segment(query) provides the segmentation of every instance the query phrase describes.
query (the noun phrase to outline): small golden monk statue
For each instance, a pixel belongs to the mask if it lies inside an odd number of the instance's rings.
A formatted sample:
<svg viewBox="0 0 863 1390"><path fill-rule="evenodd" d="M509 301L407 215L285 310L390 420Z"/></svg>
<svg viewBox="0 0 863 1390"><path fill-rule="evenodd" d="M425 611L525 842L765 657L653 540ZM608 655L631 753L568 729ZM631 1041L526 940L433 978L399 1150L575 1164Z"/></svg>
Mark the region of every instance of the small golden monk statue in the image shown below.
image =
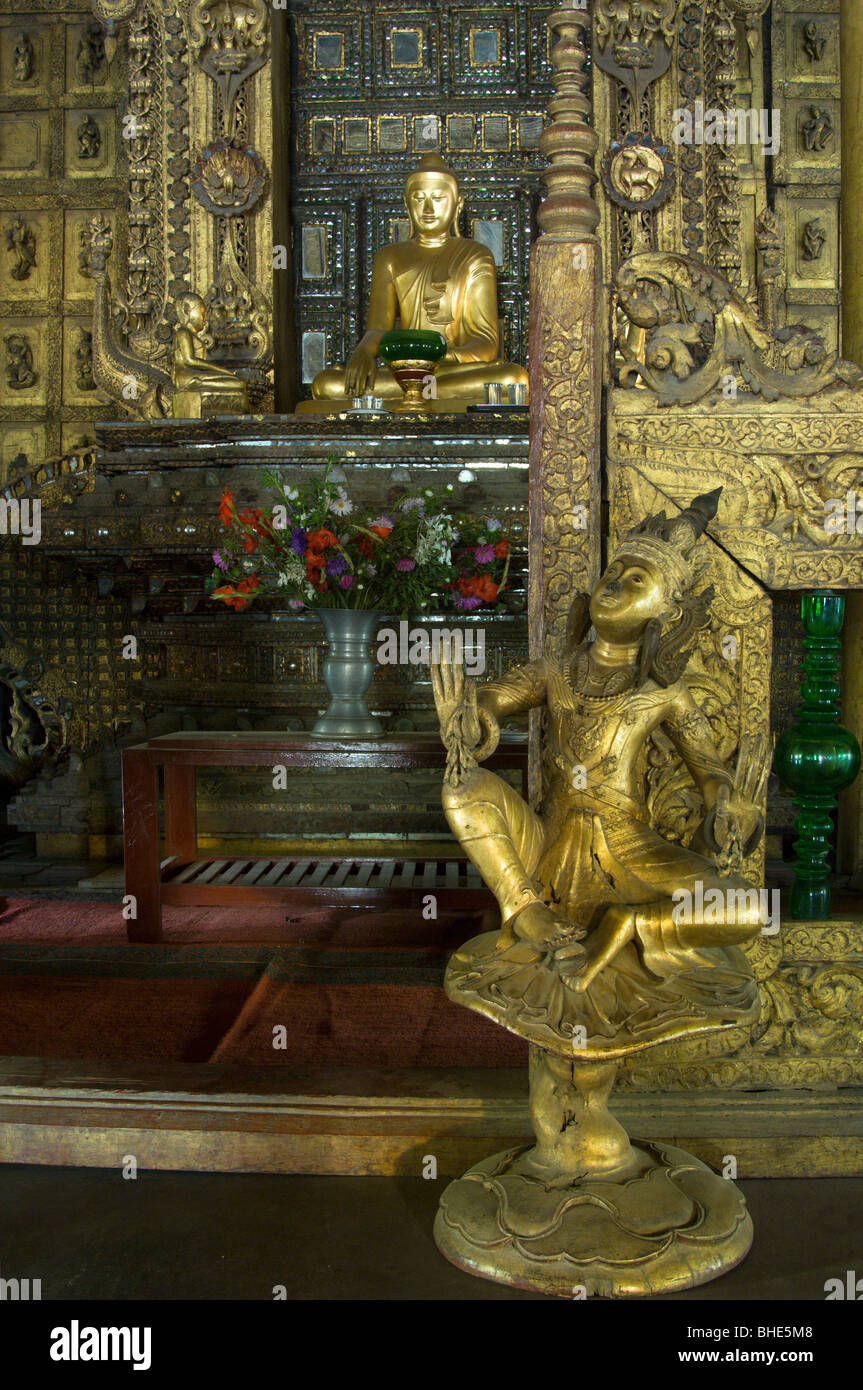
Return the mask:
<svg viewBox="0 0 863 1390"><path fill-rule="evenodd" d="M570 649L563 663L542 658L478 689L457 666L433 669L435 697L448 758L443 803L452 831L498 900L502 928L469 941L448 964L445 987L449 997L492 1018L531 1043L531 1115L538 1143L487 1159L445 1190L434 1233L440 1249L456 1264L488 1278L572 1297L574 1285L605 1296L665 1292L707 1281L740 1261L751 1245L752 1225L740 1192L697 1160L666 1144L633 1144L606 1106L620 1059L658 1044L751 1022L757 1013L757 985L740 944L760 933L763 895L738 872L741 861L756 847L764 826L757 804L768 770L759 755L732 774L717 753L708 723L683 678L693 635L706 624L712 589L695 598L692 551L716 509L719 491L695 499L677 518L652 517L623 541L589 599L579 595L570 614ZM660 727L675 745L703 798L706 817L687 847L667 841L650 824L645 801L646 745ZM503 780L478 765L496 746L501 719L538 707L547 710L544 801L537 813Z"/></svg>
<svg viewBox="0 0 863 1390"><path fill-rule="evenodd" d="M177 323L174 335L172 367L172 377L174 388L172 413L175 418L198 419L215 415L246 414L250 410L246 384L230 370L208 361L206 357L206 334L208 315L205 302L199 295L189 292L178 298L175 304Z"/></svg>
<svg viewBox="0 0 863 1390"><path fill-rule="evenodd" d="M404 199L412 227L411 239L382 247L374 259L366 333L345 367L320 372L311 384L315 401L331 403L333 412L350 406L354 398L372 392L386 402L402 399L402 390L389 368L377 362L377 349L383 334L397 326L397 316L402 329L436 331L446 338L447 350L435 373L436 396L454 411L485 400L485 383L527 387L528 377L525 368L501 361L495 262L490 250L476 241L459 235L457 223L464 203L455 173L436 155L428 154L406 178ZM297 410L316 409L314 403L304 402Z"/></svg>

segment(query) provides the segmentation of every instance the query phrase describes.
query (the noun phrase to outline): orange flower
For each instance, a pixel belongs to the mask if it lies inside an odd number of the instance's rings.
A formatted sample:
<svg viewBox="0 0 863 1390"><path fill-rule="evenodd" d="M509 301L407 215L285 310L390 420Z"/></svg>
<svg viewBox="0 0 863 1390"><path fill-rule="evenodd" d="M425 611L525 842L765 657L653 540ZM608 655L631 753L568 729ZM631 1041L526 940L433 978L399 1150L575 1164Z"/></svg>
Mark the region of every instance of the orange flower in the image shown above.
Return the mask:
<svg viewBox="0 0 863 1390"><path fill-rule="evenodd" d="M457 581L457 585L463 597L478 596L477 590L478 578L474 576L469 578L465 577L460 577Z"/></svg>
<svg viewBox="0 0 863 1390"><path fill-rule="evenodd" d="M475 591L476 595L485 602L492 602L496 600L498 593L498 585L493 581L489 575L483 575L479 580Z"/></svg>
<svg viewBox="0 0 863 1390"><path fill-rule="evenodd" d="M230 527L233 517L233 507L234 495L226 486L219 504L218 513L219 518L226 530Z"/></svg>
<svg viewBox="0 0 863 1390"><path fill-rule="evenodd" d="M507 540L502 540L495 545L495 556L498 558L506 558L509 549Z"/></svg>
<svg viewBox="0 0 863 1390"><path fill-rule="evenodd" d="M317 531L309 533L307 537L307 546L310 551L320 552L329 546L337 545L337 538L328 528L323 528Z"/></svg>
<svg viewBox="0 0 863 1390"><path fill-rule="evenodd" d="M391 532L392 528L374 525L369 528L369 529L382 540L387 539Z"/></svg>
<svg viewBox="0 0 863 1390"><path fill-rule="evenodd" d="M211 597L221 600L229 607L236 610L241 610L248 605L248 599L238 596L235 590L231 586L226 586L221 589L212 591Z"/></svg>

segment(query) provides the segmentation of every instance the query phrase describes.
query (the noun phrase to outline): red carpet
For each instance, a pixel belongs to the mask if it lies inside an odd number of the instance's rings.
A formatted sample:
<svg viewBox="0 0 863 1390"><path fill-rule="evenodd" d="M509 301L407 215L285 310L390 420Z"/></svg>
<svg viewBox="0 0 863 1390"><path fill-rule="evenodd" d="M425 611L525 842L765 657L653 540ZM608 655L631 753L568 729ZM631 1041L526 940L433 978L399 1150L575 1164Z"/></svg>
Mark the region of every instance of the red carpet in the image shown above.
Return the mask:
<svg viewBox="0 0 863 1390"><path fill-rule="evenodd" d="M128 1063L143 1061L208 1062L294 1066L524 1066L527 1045L491 1022L447 1001L441 986L447 955L480 927L477 919L451 917L434 922L418 921L417 913L317 912L286 924L282 910L176 909L166 912L164 944L130 945L114 904L13 898L0 914L0 1054Z"/></svg>

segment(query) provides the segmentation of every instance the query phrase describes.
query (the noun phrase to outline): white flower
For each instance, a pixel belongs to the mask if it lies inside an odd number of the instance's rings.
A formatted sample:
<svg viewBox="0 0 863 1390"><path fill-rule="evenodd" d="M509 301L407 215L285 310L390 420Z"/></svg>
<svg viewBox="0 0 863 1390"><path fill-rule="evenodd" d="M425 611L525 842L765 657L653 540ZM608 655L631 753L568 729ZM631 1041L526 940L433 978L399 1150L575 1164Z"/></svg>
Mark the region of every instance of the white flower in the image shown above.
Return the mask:
<svg viewBox="0 0 863 1390"><path fill-rule="evenodd" d="M490 519L486 522L488 529L493 530L498 530L502 529L501 524L497 519Z"/></svg>
<svg viewBox="0 0 863 1390"><path fill-rule="evenodd" d="M286 499L293 501L298 499L299 495L299 490L294 487L285 487L284 492Z"/></svg>
<svg viewBox="0 0 863 1390"><path fill-rule="evenodd" d="M339 488L336 497L330 504L330 510L338 516L348 516L353 510L353 506L343 488Z"/></svg>

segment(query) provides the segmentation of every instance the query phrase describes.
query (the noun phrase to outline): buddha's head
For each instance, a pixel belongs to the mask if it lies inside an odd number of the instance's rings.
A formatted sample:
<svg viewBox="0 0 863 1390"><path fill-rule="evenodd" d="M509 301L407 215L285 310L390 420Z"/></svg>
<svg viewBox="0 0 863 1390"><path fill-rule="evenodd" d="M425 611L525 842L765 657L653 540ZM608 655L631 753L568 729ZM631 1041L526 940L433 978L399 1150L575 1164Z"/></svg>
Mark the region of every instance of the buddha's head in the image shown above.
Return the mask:
<svg viewBox="0 0 863 1390"><path fill-rule="evenodd" d="M425 238L437 238L448 235L451 229L458 236L457 223L463 204L456 175L437 154L427 154L406 179L404 200L411 222L413 234Z"/></svg>
<svg viewBox="0 0 863 1390"><path fill-rule="evenodd" d="M178 324L183 327L187 327L197 334L201 333L207 322L208 315L204 300L197 294L190 292L179 297L175 303L175 308Z"/></svg>

